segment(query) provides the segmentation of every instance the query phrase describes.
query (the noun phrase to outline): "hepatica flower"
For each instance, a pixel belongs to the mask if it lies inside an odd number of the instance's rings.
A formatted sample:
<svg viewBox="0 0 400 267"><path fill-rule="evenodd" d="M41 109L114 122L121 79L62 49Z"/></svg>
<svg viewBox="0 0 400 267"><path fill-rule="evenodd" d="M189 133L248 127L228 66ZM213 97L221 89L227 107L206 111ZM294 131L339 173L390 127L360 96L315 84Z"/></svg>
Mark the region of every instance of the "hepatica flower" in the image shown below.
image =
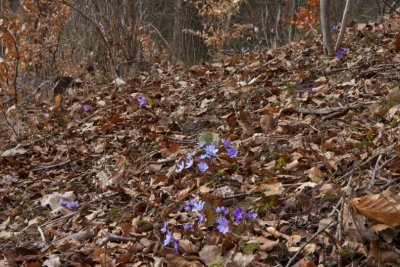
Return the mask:
<svg viewBox="0 0 400 267"><path fill-rule="evenodd" d="M201 163L197 164L198 169L202 172L204 172L209 168L208 164L204 162L199 162Z"/></svg>
<svg viewBox="0 0 400 267"><path fill-rule="evenodd" d="M60 205L69 209L75 209L77 208L79 204L78 205L78 201L72 201L72 202L62 199L60 199L59 202Z"/></svg>
<svg viewBox="0 0 400 267"><path fill-rule="evenodd" d="M167 233L164 240L163 244L164 246L168 246L169 245L171 241L173 236L171 231L167 231Z"/></svg>
<svg viewBox="0 0 400 267"><path fill-rule="evenodd" d="M188 230L193 231L193 224L184 224L183 227L184 231L190 231Z"/></svg>
<svg viewBox="0 0 400 267"><path fill-rule="evenodd" d="M82 107L85 112L89 111L91 107L89 106L91 105L86 104L84 105L82 106L84 107Z"/></svg>
<svg viewBox="0 0 400 267"><path fill-rule="evenodd" d="M179 254L179 240L174 240L174 248L177 254L178 252Z"/></svg>
<svg viewBox="0 0 400 267"><path fill-rule="evenodd" d="M247 215L246 216L248 220L252 220L256 219L257 215L257 213L253 212L249 212L245 214Z"/></svg>
<svg viewBox="0 0 400 267"><path fill-rule="evenodd" d="M220 214L224 215L225 216L228 214L228 210L224 207L217 207L216 210L217 213Z"/></svg>
<svg viewBox="0 0 400 267"><path fill-rule="evenodd" d="M185 166L185 162L183 160L181 163L177 165L177 167L176 172L179 173L183 170Z"/></svg>
<svg viewBox="0 0 400 267"><path fill-rule="evenodd" d="M205 147L205 151L208 156L212 157L216 157L217 155L218 149L214 146L216 145L208 145Z"/></svg>
<svg viewBox="0 0 400 267"><path fill-rule="evenodd" d="M309 97L310 96L312 96L313 92L313 84L310 84L308 90Z"/></svg>
<svg viewBox="0 0 400 267"><path fill-rule="evenodd" d="M192 167L193 163L193 159L191 155L189 154L187 159L189 160L186 161L186 165L185 169L190 169L188 168Z"/></svg>
<svg viewBox="0 0 400 267"><path fill-rule="evenodd" d="M204 141L200 141L200 142L197 147L197 149L202 149L206 144L206 142Z"/></svg>
<svg viewBox="0 0 400 267"><path fill-rule="evenodd" d="M147 99L143 96L139 98L138 101L139 107L142 107L148 104Z"/></svg>
<svg viewBox="0 0 400 267"><path fill-rule="evenodd" d="M166 233L168 230L168 223L166 222L164 222L163 226L160 231L163 233Z"/></svg>
<svg viewBox="0 0 400 267"><path fill-rule="evenodd" d="M343 52L347 53L349 50L349 48L343 48Z"/></svg>
<svg viewBox="0 0 400 267"><path fill-rule="evenodd" d="M339 25L332 25L331 28L333 31L337 31L340 27Z"/></svg>
<svg viewBox="0 0 400 267"><path fill-rule="evenodd" d="M199 202L194 202L192 208L192 212L201 212L199 211L203 210L205 202L203 201L197 201Z"/></svg>
<svg viewBox="0 0 400 267"><path fill-rule="evenodd" d="M221 233L226 234L229 230L229 224L228 220L224 217L221 217L221 218L217 220L217 230Z"/></svg>
<svg viewBox="0 0 400 267"><path fill-rule="evenodd" d="M227 153L230 158L236 158L238 153L238 148L234 147L230 147L232 148L227 149Z"/></svg>
<svg viewBox="0 0 400 267"><path fill-rule="evenodd" d="M227 148L231 148L232 145L230 140L226 139L226 141L225 139L223 143L225 147L225 148L229 149Z"/></svg>
<svg viewBox="0 0 400 267"><path fill-rule="evenodd" d="M192 199L193 200L186 201L185 204L184 210L188 212L199 212L203 209L205 202L203 201L196 201Z"/></svg>
<svg viewBox="0 0 400 267"><path fill-rule="evenodd" d="M200 224L204 222L206 219L205 214L202 213L198 219L198 223Z"/></svg>
<svg viewBox="0 0 400 267"><path fill-rule="evenodd" d="M342 59L343 58L343 54L342 51L339 50L339 52L338 50L336 54L337 58Z"/></svg>
<svg viewBox="0 0 400 267"><path fill-rule="evenodd" d="M245 215L244 211L240 208L239 208L234 212L234 216L236 220L236 222L240 222L240 221L244 220L245 216Z"/></svg>

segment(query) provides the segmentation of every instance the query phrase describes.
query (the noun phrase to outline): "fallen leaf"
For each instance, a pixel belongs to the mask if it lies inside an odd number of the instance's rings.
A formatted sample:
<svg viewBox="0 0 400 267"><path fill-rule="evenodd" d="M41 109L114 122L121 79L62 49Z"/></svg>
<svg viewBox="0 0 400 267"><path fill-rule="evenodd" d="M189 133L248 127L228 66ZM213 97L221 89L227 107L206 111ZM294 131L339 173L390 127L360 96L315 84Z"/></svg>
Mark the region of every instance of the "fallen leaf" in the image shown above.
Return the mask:
<svg viewBox="0 0 400 267"><path fill-rule="evenodd" d="M374 221L383 223L388 225L392 227L400 226L400 196L390 191L387 190L379 194L368 195L358 198L352 199L353 204L356 208L359 213L365 216L365 217Z"/></svg>

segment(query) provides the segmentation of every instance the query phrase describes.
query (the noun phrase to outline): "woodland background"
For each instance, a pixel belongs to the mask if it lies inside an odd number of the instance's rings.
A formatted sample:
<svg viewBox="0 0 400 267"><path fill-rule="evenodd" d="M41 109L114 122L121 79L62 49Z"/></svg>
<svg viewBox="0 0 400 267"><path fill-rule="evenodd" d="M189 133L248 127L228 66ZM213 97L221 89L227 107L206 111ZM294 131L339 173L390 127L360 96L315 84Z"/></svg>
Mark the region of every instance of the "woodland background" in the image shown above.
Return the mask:
<svg viewBox="0 0 400 267"><path fill-rule="evenodd" d="M104 75L113 77L117 76L134 75L139 71L146 69L152 64L178 63L191 66L207 59L216 58L220 55L250 50L263 51L276 48L282 45L317 33L319 21L319 0L313 0L245 0L223 0L219 1L205 0L140 0L136 1L122 0L103 1L95 0L88 1L0 0L1 23L0 28L0 72L1 94L15 95L19 87L36 87L41 83L53 79L55 75L82 75L85 68L91 72L98 71ZM356 28L358 23L376 21L391 9L395 8L399 1L359 0L353 2L351 17ZM333 1L333 24L340 23L345 1ZM25 78L22 85L15 84L20 78Z"/></svg>

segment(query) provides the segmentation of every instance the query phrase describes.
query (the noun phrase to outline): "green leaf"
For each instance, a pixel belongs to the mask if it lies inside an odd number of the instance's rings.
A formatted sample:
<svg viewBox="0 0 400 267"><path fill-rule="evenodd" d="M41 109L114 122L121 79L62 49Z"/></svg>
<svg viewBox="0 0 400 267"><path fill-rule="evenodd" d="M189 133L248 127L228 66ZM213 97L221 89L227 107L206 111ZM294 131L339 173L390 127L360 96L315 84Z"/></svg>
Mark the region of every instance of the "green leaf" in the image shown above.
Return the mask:
<svg viewBox="0 0 400 267"><path fill-rule="evenodd" d="M248 253L252 253L260 247L260 244L258 243L248 243L243 249L243 253L250 254Z"/></svg>
<svg viewBox="0 0 400 267"><path fill-rule="evenodd" d="M203 133L200 137L199 142L204 142L208 144L217 144L219 142L219 138L218 134L212 133Z"/></svg>

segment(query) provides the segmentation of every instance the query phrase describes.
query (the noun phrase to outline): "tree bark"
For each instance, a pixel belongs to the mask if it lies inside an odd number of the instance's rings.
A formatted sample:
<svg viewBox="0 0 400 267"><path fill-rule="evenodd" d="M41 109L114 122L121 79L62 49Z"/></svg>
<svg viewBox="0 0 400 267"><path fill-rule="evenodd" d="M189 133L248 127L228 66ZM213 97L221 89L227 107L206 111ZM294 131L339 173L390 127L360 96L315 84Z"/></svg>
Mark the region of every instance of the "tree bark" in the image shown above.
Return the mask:
<svg viewBox="0 0 400 267"><path fill-rule="evenodd" d="M344 10L341 24L341 28L337 40L335 47L335 51L337 51L339 48L342 41L343 41L344 35L346 31L346 27L352 3L352 0L346 0L346 5Z"/></svg>
<svg viewBox="0 0 400 267"><path fill-rule="evenodd" d="M322 29L323 39L324 54L328 56L333 56L334 52L333 43L331 32L330 12L331 0L321 0L320 2L321 16L321 25Z"/></svg>

